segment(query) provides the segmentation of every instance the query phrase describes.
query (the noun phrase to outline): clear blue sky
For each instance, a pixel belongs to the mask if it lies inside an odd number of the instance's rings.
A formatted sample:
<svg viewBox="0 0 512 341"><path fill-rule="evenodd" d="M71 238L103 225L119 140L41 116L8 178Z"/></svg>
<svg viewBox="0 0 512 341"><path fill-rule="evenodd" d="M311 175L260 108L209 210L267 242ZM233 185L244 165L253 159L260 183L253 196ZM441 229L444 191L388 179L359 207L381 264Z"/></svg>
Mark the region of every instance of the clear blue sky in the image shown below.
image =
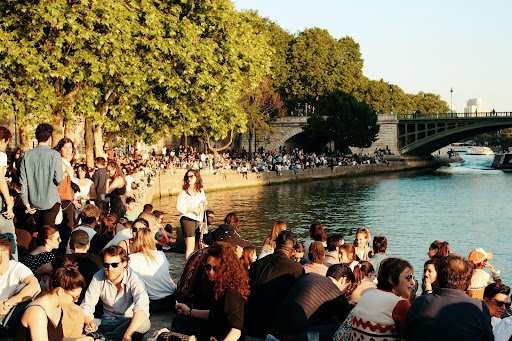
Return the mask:
<svg viewBox="0 0 512 341"><path fill-rule="evenodd" d="M269 18L291 33L296 33L306 28L316 27L327 29L335 39L349 35L359 43L364 61L363 73L371 79L383 79L399 86L410 94L420 91L437 93L450 105L450 88L453 87L453 100L458 112L463 112L467 98L484 98L486 110L512 111L512 98L511 94L512 68L512 1L440 0L421 1L413 0L251 0L233 0L237 10L250 9L257 10L261 16Z"/></svg>

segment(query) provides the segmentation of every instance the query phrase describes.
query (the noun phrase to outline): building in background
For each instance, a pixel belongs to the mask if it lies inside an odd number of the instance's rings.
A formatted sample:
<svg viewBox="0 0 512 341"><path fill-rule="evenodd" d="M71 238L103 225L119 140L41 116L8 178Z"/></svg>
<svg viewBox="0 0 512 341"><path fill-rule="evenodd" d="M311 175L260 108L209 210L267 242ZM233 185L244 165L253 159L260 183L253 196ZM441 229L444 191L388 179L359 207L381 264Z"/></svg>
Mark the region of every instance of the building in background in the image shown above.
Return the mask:
<svg viewBox="0 0 512 341"><path fill-rule="evenodd" d="M464 109L464 113L473 113L471 114L477 113L477 116L484 115L485 111L486 112L484 104L484 99L482 98L472 98L474 99L469 99L468 98L466 107Z"/></svg>

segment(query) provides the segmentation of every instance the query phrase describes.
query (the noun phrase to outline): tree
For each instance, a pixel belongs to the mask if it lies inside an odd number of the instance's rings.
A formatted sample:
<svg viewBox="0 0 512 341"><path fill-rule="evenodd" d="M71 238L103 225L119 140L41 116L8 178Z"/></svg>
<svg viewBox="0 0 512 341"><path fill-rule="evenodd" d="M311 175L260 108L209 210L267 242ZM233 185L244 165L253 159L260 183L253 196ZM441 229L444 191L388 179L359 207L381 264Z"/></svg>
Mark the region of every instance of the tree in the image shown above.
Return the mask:
<svg viewBox="0 0 512 341"><path fill-rule="evenodd" d="M338 90L320 99L317 106L318 110L308 119L308 124L305 128L306 135L318 142L317 148L322 148L330 141L334 141L337 150L343 152L350 146L362 148L367 148L376 140L376 136L379 130L379 126L377 123L377 116L367 103L358 101L354 96Z"/></svg>
<svg viewBox="0 0 512 341"><path fill-rule="evenodd" d="M418 111L422 113L445 113L449 112L449 106L445 101L441 100L440 95L429 93L420 92L417 94L412 96L412 102L413 110Z"/></svg>

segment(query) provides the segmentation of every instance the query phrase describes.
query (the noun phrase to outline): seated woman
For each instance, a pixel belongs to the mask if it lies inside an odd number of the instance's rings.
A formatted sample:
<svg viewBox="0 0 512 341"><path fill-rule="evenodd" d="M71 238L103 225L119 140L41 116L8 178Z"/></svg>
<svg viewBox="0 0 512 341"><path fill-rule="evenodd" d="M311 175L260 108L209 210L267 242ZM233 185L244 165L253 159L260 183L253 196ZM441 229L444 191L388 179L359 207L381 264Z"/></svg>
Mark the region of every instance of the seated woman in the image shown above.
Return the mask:
<svg viewBox="0 0 512 341"><path fill-rule="evenodd" d="M169 263L163 252L156 249L156 241L152 232L149 228L142 228L137 230L130 247L131 252L130 257L129 267L136 272L143 278L150 301L150 312L172 311L176 302L176 287L169 274Z"/></svg>
<svg viewBox="0 0 512 341"><path fill-rule="evenodd" d="M304 265L303 266L305 273L314 273L319 274L326 277L328 267L323 264L325 257L325 249L320 241L315 241L310 245L309 250L308 257L310 262Z"/></svg>
<svg viewBox="0 0 512 341"><path fill-rule="evenodd" d="M324 248L327 247L327 237L325 233L323 225L319 223L314 223L310 226L309 231L309 235L310 239L305 241L304 245L305 253L308 254L309 252L309 248L312 242L316 241L320 241L324 247Z"/></svg>
<svg viewBox="0 0 512 341"><path fill-rule="evenodd" d="M424 269L422 283L422 295L431 294L433 290L437 288L437 259L433 258L428 260L424 264Z"/></svg>
<svg viewBox="0 0 512 341"><path fill-rule="evenodd" d="M223 242L216 242L209 246L205 267L206 273L209 279L213 284L213 302L209 310L196 310L182 303L175 304L179 315L173 320L172 327L173 331L189 335L214 337L216 340L233 341L241 339L244 321L244 305L249 293L249 283L247 271L243 267L236 255L235 248L230 244ZM199 323L200 320L206 320L206 324ZM182 314L185 318L179 318Z"/></svg>
<svg viewBox="0 0 512 341"><path fill-rule="evenodd" d="M136 234L139 229L147 228L149 229L150 228L149 223L146 219L142 218L138 218L133 222L131 230L127 232L131 232L131 237L125 238L120 240L117 245L124 249L127 253L127 254L131 254L132 253L131 248L132 243ZM124 232L123 230L116 235L116 239L119 234L123 234Z"/></svg>
<svg viewBox="0 0 512 341"><path fill-rule="evenodd" d="M90 242L90 247L89 252L93 254L99 254L102 249L113 239L115 235L116 223L117 220L114 214L109 214L100 217L100 223L96 227L96 233L93 237Z"/></svg>
<svg viewBox="0 0 512 341"><path fill-rule="evenodd" d="M21 323L18 327L14 339L18 341L39 340L57 341L66 340L93 340L93 338L84 336L76 338L64 337L63 323L64 315L63 309L74 304L79 296L86 282L77 267L68 262L63 267L55 271L48 283L46 290L38 299L28 305L21 319Z"/></svg>
<svg viewBox="0 0 512 341"><path fill-rule="evenodd" d="M371 289L377 288L376 284L373 281L375 278L374 268L373 268L372 264L367 261L362 261L356 266L354 270L355 282L354 282L356 286L350 296L347 296L351 304L357 304L361 298L364 293Z"/></svg>
<svg viewBox="0 0 512 341"><path fill-rule="evenodd" d="M354 242L355 249L356 259L360 261L367 261L372 255L371 248L369 247L370 243L370 230L365 228L358 228Z"/></svg>
<svg viewBox="0 0 512 341"><path fill-rule="evenodd" d="M445 241L444 242L438 241L440 240L435 240L430 246L429 248L428 255L430 259L436 258L437 259L446 256L451 253L451 249L449 243Z"/></svg>
<svg viewBox="0 0 512 341"><path fill-rule="evenodd" d="M356 261L355 248L352 244L344 244L339 247L339 255L340 263L348 265L351 269L353 272L356 265L359 264L357 260Z"/></svg>
<svg viewBox="0 0 512 341"><path fill-rule="evenodd" d="M50 274L54 270L51 262L55 257L51 251L59 248L59 245L61 241L59 232L57 229L45 224L39 232L31 249L22 262L25 265L31 270L38 279L40 279L45 275Z"/></svg>
<svg viewBox="0 0 512 341"><path fill-rule="evenodd" d="M263 242L261 252L258 258L259 260L267 255L268 255L273 253L275 248L275 242L277 237L280 232L287 229L286 223L285 222L280 220L276 220L273 224L270 232Z"/></svg>
<svg viewBox="0 0 512 341"><path fill-rule="evenodd" d="M356 306L353 310L352 336L353 340L373 338L375 339L400 340L400 331L408 311L410 307L409 298L416 284L413 273L413 267L408 261L398 258L389 258L382 261L379 271L377 289L368 290L361 298Z"/></svg>
<svg viewBox="0 0 512 341"><path fill-rule="evenodd" d="M242 255L240 259L244 267L248 270L249 270L251 265L257 260L256 251L254 247L252 246L247 246L243 248Z"/></svg>

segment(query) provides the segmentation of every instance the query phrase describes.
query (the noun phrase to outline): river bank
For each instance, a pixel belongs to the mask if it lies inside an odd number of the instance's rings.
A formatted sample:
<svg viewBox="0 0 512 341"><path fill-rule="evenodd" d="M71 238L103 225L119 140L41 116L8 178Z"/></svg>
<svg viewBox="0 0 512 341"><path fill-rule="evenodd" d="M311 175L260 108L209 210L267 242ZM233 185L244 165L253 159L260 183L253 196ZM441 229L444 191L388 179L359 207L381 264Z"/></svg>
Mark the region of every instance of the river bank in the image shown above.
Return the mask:
<svg viewBox="0 0 512 341"><path fill-rule="evenodd" d="M348 166L329 168L317 168L301 169L297 171L289 170L282 171L280 176L275 172L267 172L257 173L249 172L246 177L235 171L227 171L223 174L207 170L200 171L204 186L206 192L219 191L259 186L269 186L273 184L293 183L323 179L342 177L354 177L429 168L436 168L450 163L463 161L460 157L438 157L429 159L420 157L411 157L405 158L398 156L391 155L387 157L388 163L372 164L361 164L354 166ZM142 204L150 203L155 199L179 194L183 183L183 176L186 171L185 169L177 169L172 176L171 171L160 171L154 181L153 185L147 189L141 199Z"/></svg>

